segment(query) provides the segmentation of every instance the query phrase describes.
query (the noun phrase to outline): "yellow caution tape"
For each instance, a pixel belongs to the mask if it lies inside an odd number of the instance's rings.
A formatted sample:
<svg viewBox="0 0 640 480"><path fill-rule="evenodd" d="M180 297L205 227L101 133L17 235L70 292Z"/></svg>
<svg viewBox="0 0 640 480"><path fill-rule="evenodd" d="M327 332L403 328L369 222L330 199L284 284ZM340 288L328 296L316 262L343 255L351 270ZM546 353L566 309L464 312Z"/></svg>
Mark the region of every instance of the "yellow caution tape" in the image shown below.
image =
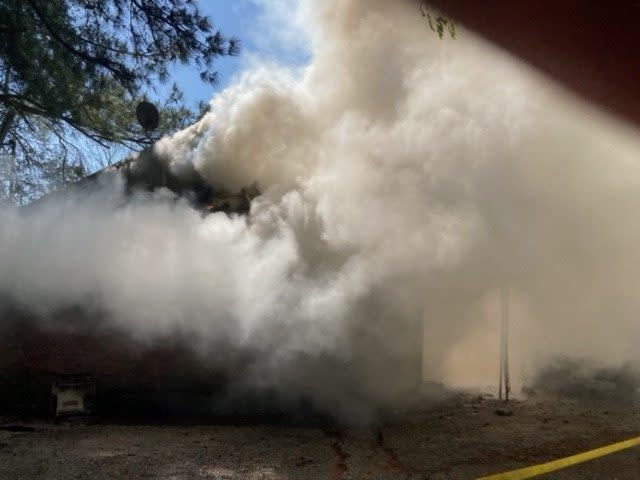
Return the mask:
<svg viewBox="0 0 640 480"><path fill-rule="evenodd" d="M635 446L640 445L640 437L636 437L631 439L564 458L549 462L529 467L479 478L478 480L522 480L527 479L561 469L596 458Z"/></svg>

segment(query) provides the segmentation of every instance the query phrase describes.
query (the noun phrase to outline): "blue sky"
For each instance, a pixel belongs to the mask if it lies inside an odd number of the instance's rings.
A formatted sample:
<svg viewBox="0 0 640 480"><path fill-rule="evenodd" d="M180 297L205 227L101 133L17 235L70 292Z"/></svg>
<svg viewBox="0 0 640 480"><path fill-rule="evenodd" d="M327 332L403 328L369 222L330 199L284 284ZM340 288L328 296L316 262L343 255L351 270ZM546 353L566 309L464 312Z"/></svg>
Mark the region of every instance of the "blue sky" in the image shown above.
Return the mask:
<svg viewBox="0 0 640 480"><path fill-rule="evenodd" d="M209 100L215 93L230 83L236 75L248 66L253 58L267 60L293 66L307 64L309 56L305 40L299 42L283 41L280 32L290 27L282 14L286 11L287 5L295 3L295 0L199 0L199 5L202 12L211 17L215 26L221 30L224 35L239 37L241 44L241 54L236 57L224 57L219 59L214 68L221 74L219 83L212 86L201 81L197 70L176 64L171 70L172 81L176 81L184 93L184 100L187 105L194 106L201 100Z"/></svg>

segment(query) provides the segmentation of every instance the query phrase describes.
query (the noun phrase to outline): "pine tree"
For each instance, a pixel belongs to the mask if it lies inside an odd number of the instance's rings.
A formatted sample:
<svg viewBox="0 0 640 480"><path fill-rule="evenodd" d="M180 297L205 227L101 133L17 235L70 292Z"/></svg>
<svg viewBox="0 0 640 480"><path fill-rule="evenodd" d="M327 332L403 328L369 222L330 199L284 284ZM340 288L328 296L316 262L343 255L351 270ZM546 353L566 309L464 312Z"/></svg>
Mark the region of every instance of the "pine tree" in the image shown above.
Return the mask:
<svg viewBox="0 0 640 480"><path fill-rule="evenodd" d="M0 141L8 151L7 141L15 141L16 149L14 179L11 192L4 192L18 203L24 203L48 188L56 178L65 183L83 174L89 145L135 147L148 144L149 139L135 122L135 104L145 96L152 95L158 85L169 81L168 66L177 62L197 68L201 79L213 83L218 79L213 63L218 57L237 54L238 42L235 38L227 38L214 28L210 19L201 14L194 0L0 0ZM182 105L180 92L175 85L164 102L160 134L176 129L193 120L195 113Z"/></svg>

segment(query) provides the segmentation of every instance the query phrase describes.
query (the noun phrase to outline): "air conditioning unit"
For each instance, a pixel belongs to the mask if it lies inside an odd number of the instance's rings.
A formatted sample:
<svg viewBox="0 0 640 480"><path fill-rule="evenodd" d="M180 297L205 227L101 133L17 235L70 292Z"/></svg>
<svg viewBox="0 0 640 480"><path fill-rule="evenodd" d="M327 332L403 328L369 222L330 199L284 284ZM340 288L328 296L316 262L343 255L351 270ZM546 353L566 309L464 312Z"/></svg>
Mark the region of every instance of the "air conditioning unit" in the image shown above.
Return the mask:
<svg viewBox="0 0 640 480"><path fill-rule="evenodd" d="M51 391L52 397L52 403L56 417L69 416L85 416L93 413L95 406L96 387L95 380L92 375L61 375L53 382Z"/></svg>

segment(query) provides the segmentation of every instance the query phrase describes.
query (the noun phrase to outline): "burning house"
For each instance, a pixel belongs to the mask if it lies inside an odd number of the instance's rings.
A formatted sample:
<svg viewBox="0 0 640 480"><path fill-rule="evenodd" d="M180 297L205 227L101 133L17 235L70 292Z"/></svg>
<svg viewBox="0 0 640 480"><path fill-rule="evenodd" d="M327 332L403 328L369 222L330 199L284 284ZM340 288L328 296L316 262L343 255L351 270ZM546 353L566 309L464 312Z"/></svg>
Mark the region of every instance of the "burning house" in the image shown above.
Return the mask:
<svg viewBox="0 0 640 480"><path fill-rule="evenodd" d="M101 413L118 415L165 414L183 410L198 414L198 407L193 404L193 398L208 398L225 383L224 372L214 367L208 367L198 360L189 345L189 341L174 332L149 344L132 337L123 329L112 326L106 321L108 313L84 304L44 313L35 306L16 305L11 299L5 297L0 304L0 338L0 391L0 410L5 412L66 415L92 413L96 406ZM218 211L231 215L247 215L254 198L260 194L255 184L234 193L207 184L192 166L183 167L178 174L150 148L90 176L68 189L50 194L22 209L21 215L30 215L61 197L90 195L112 180L123 181L124 200L139 191L155 191L163 189L170 193L161 201L186 201L204 216Z"/></svg>

